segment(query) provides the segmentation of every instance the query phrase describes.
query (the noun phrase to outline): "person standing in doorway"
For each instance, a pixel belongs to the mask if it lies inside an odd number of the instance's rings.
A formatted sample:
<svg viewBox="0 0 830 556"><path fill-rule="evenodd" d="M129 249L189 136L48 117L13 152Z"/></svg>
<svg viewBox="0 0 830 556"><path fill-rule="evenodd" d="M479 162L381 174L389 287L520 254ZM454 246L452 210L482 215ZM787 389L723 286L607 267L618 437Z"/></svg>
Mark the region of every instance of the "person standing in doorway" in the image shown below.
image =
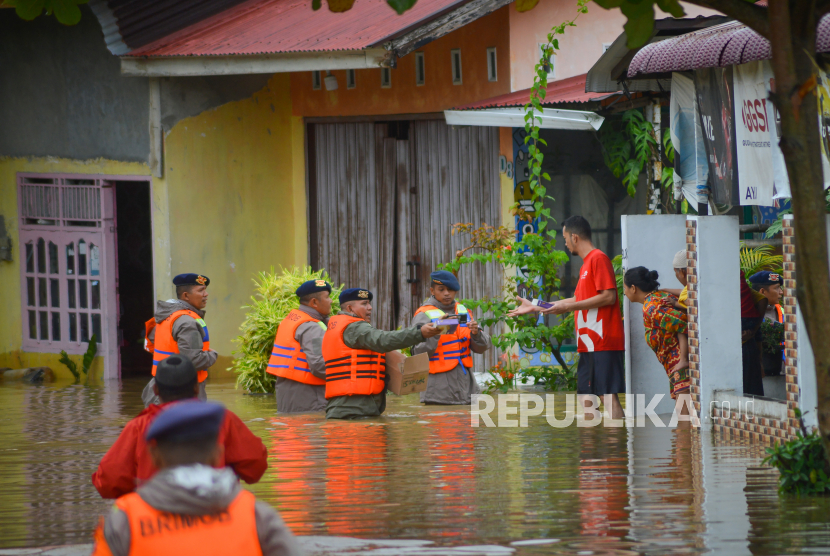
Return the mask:
<svg viewBox="0 0 830 556"><path fill-rule="evenodd" d="M563 233L567 249L570 253L583 259L574 297L557 301L547 308L540 307L537 300L532 301L517 296L519 304L508 316L516 316L533 312L557 315L574 312L575 330L579 359L577 370L577 393L581 403L586 408L592 405L590 396L601 396L613 420L625 417L617 394L625 393L624 354L624 331L613 266L608 256L593 245L591 226L583 216L574 215L563 222Z"/></svg>
<svg viewBox="0 0 830 556"><path fill-rule="evenodd" d="M216 361L218 354L210 349L208 329L204 319L208 296L207 288L211 280L205 275L188 273L178 275L172 280L176 290L177 299L158 301L154 318L146 321L146 332L145 349L153 354L153 363L152 374L154 378L158 363L171 355L178 354L186 356L197 369L199 388L198 398L203 401L207 399L205 385L209 369ZM155 380L151 379L141 395L145 406L161 403L153 390Z"/></svg>
<svg viewBox="0 0 830 556"><path fill-rule="evenodd" d="M274 342L272 354L266 368L268 373L276 376L276 397L278 413L292 413L324 411L326 407L325 390L325 364L322 354L322 343L332 305L330 295L332 288L330 284L324 280L311 280L301 284L295 293L299 298L299 307L290 311L280 324Z"/></svg>
<svg viewBox="0 0 830 556"><path fill-rule="evenodd" d="M780 274L769 271L760 271L751 276L749 280L755 290L766 298L768 303L764 316L765 320L770 321L775 330L779 330L783 338L784 318L783 308L780 303L783 295L783 280ZM762 340L762 364L765 376L774 376L784 374L784 359L783 354L784 346L783 342L773 351L773 346L767 346Z"/></svg>
<svg viewBox="0 0 830 556"><path fill-rule="evenodd" d="M460 288L459 280L449 271L435 271L430 276L430 298L416 312L412 322L412 326L427 324L448 314L459 316L459 324L450 327L439 336L428 339L412 348L413 355L428 353L430 359L429 370L430 374L426 390L420 394L420 401L428 405L470 405L472 395L481 392L474 376L472 353L483 353L491 346L489 335L483 331L464 305L456 302L456 296Z"/></svg>

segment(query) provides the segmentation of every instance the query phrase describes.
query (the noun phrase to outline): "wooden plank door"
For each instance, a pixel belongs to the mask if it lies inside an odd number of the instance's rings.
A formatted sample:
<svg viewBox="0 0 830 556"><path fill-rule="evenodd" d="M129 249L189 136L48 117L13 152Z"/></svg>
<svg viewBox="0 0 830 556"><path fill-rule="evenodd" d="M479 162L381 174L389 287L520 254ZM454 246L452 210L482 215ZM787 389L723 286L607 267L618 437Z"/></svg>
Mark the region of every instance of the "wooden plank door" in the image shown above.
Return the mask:
<svg viewBox="0 0 830 556"><path fill-rule="evenodd" d="M501 223L501 199L498 163L498 129L485 127L451 127L439 120L412 122L410 133L412 167L411 176L410 238L408 244L407 259L421 263L416 267L418 281L411 289L410 301L413 312L429 295L429 274L440 264L453 260L456 251L469 245L469 237L450 234L453 224L461 222L479 225L484 223L496 226ZM476 264L463 268L458 277L461 287L460 297L475 299L501 296L503 292L503 275L500 268L495 265ZM495 359L492 351L483 359L477 355L476 369L484 370L494 364Z"/></svg>

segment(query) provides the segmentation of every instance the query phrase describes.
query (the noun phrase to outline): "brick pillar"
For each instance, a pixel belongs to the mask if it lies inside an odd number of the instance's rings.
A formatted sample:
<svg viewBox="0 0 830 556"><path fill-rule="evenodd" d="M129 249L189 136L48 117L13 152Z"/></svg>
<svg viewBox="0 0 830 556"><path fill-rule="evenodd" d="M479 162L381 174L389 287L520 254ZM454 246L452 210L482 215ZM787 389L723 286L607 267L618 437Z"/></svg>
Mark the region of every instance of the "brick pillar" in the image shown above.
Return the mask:
<svg viewBox="0 0 830 556"><path fill-rule="evenodd" d="M798 337L796 307L796 294L795 241L792 217L784 217L782 233L783 241L784 296L782 302L782 306L784 314L785 340L785 370L787 413L787 428L788 436L793 437L799 429L799 423L795 416L795 409L798 408L799 400L798 369Z"/></svg>
<svg viewBox="0 0 830 556"><path fill-rule="evenodd" d="M687 275L688 301L687 299L688 317L689 359L691 384L690 389L692 400L698 415L701 415L700 368L699 345L700 337L699 332L698 309L699 305L698 300L697 230L697 221L690 218L686 220Z"/></svg>

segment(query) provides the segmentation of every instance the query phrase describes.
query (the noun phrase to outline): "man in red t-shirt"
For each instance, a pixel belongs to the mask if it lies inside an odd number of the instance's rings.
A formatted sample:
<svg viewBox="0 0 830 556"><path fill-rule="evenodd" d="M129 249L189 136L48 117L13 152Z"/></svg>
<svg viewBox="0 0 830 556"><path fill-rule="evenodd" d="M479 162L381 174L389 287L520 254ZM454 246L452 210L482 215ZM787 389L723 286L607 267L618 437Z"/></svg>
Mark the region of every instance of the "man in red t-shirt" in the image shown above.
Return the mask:
<svg viewBox="0 0 830 556"><path fill-rule="evenodd" d="M149 426L163 410L179 401L196 399L199 392L196 369L186 356L174 355L159 362L153 387L156 395L161 399L161 405L151 404L136 417L127 423L117 440L103 457L96 472L92 476L92 481L102 498L117 498L135 490L138 484L152 477L157 471L147 448L145 433ZM250 484L258 482L267 468L267 451L261 440L232 412L227 411L217 440L224 447L219 467L229 467L245 482Z"/></svg>
<svg viewBox="0 0 830 556"><path fill-rule="evenodd" d="M613 267L607 255L594 247L591 238L591 228L586 219L580 216L572 216L563 222L563 234L567 249L574 255L581 257L583 261L574 297L557 301L550 307L544 309L534 302L519 297L520 305L508 315L513 316L534 312L557 315L571 312L575 313L575 333L580 357L577 372L577 393L583 406L590 407L589 395L603 396L606 408L610 408L611 417L615 420L624 416L617 394L625 392L624 355L624 331Z"/></svg>

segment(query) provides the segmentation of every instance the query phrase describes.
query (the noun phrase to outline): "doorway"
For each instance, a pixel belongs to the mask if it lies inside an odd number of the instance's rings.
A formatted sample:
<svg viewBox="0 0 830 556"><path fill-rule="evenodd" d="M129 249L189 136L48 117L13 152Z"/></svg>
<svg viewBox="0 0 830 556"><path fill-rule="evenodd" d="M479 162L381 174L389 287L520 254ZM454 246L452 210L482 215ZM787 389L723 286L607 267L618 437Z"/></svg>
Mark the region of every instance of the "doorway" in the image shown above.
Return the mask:
<svg viewBox="0 0 830 556"><path fill-rule="evenodd" d="M117 237L117 268L118 340L122 377L139 376L149 376L152 368L152 355L144 350L145 322L153 316L154 308L152 233L150 191L150 183L146 181L115 181Z"/></svg>

